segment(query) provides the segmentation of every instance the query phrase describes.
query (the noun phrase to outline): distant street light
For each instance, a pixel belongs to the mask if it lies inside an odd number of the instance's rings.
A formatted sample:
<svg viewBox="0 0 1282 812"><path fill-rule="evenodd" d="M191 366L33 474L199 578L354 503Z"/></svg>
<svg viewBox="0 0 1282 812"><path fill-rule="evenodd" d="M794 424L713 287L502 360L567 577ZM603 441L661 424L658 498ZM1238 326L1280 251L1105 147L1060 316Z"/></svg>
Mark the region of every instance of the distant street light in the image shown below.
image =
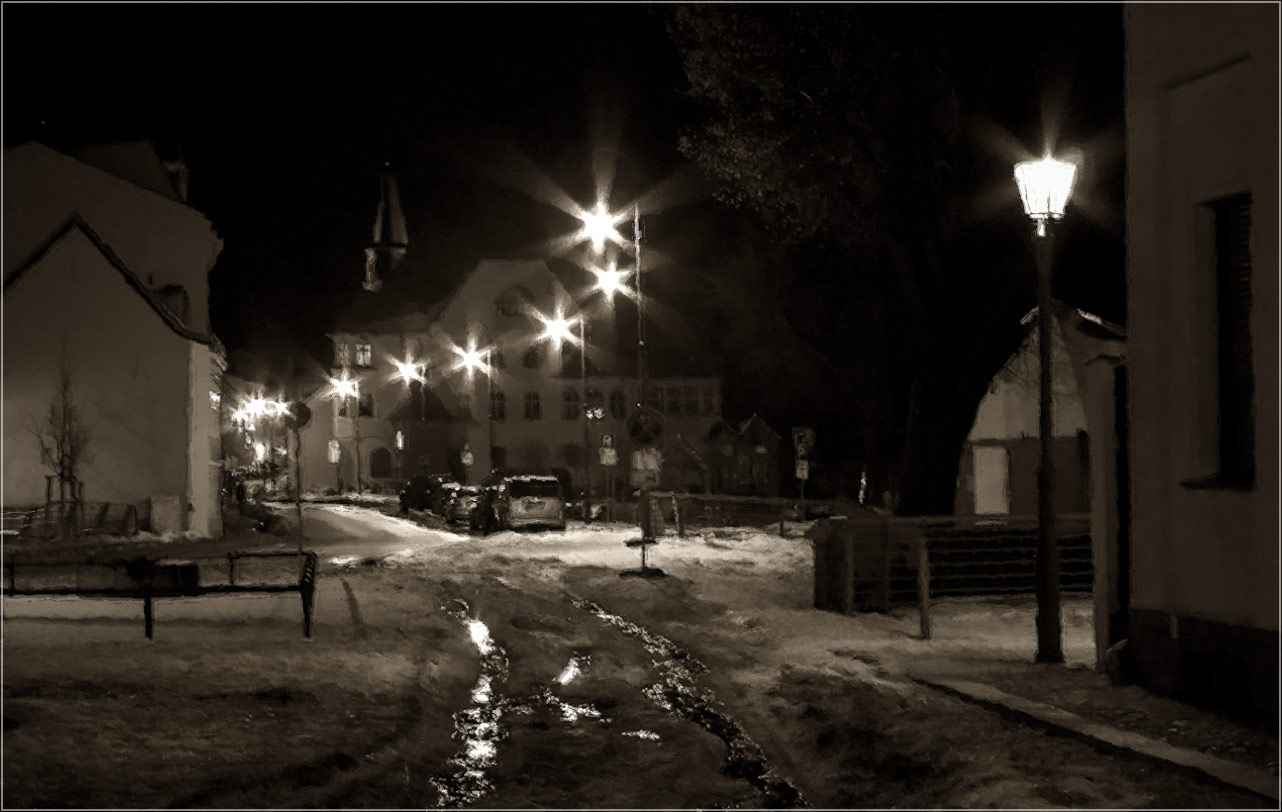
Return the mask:
<svg viewBox="0 0 1282 812"><path fill-rule="evenodd" d="M1035 660L1040 663L1064 663L1060 614L1058 549L1055 534L1053 436L1053 369L1051 323L1051 254L1053 242L1048 222L1061 220L1075 181L1076 165L1047 157L1039 161L1027 161L1015 165L1014 173L1026 214L1036 222L1035 250L1037 259L1038 281L1037 293L1040 379L1039 406L1040 468L1038 483L1038 514L1039 536L1036 560L1037 625L1038 647Z"/></svg>
<svg viewBox="0 0 1282 812"><path fill-rule="evenodd" d="M344 402L344 408L352 421L355 453L355 466L357 495L361 495L361 466L359 420L359 379L350 378L348 369L344 368L339 379L330 378L331 396ZM357 401L355 414L351 409L351 398Z"/></svg>
<svg viewBox="0 0 1282 812"><path fill-rule="evenodd" d="M595 268L591 269L596 279L593 289L595 291L599 290L608 298L612 299L615 293L628 290L623 281L629 275L628 271L618 271L615 263L611 262L607 269Z"/></svg>
<svg viewBox="0 0 1282 812"><path fill-rule="evenodd" d="M583 516L585 522L591 523L591 506L592 484L590 474L590 414L587 401L586 357L587 347L587 328L588 320L585 313L573 319L565 319L558 310L555 317L549 318L539 314L539 319L545 324L545 330L538 340L550 340L557 344L566 341L573 343L574 337L570 328L576 321L579 327L580 371L581 408L583 431L583 469L584 483Z"/></svg>
<svg viewBox="0 0 1282 812"><path fill-rule="evenodd" d="M470 343L467 349L455 346L454 350L460 357L453 369L464 369L467 373L469 381L476 372L483 372L486 377L487 385L486 396L487 418L490 454L490 469L494 469L495 430L493 400L493 385L492 346L487 346L482 349L477 349L474 343Z"/></svg>

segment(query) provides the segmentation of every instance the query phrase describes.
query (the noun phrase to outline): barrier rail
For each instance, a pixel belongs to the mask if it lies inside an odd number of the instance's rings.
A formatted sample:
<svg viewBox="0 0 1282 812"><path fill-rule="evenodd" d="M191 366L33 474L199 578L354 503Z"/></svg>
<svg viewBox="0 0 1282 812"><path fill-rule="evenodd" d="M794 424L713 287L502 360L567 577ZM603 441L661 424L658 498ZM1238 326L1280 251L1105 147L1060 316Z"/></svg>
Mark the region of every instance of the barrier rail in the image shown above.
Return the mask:
<svg viewBox="0 0 1282 812"><path fill-rule="evenodd" d="M210 595L298 592L302 600L304 635L310 639L313 634L314 602L318 558L315 552L243 552L227 554L228 584L201 584L199 563L163 564L140 558L108 565L94 564L35 564L21 567L6 561L3 593L7 596L60 596L143 599L144 603L144 621L146 638L153 639L155 625L153 601L158 598L198 597ZM298 580L281 584L237 583L241 565L247 560L285 559L301 559Z"/></svg>

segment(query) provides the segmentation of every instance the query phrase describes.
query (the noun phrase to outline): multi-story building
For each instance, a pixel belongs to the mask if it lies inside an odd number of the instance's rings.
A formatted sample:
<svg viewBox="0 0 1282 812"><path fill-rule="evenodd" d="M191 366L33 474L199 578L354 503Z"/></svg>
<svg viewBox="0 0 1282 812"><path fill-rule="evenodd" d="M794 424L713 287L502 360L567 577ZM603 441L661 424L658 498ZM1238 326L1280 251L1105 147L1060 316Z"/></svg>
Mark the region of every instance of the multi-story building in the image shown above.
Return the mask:
<svg viewBox="0 0 1282 812"><path fill-rule="evenodd" d="M1279 7L1275 4L1133 4L1125 6L1126 64L1128 339L1131 532L1127 604L1129 611L1128 650L1145 685L1257 712L1276 723L1279 670L1279 423L1279 259Z"/></svg>
<svg viewBox="0 0 1282 812"><path fill-rule="evenodd" d="M86 501L134 505L153 530L221 535L219 495L222 466L217 423L222 374L226 367L222 346L209 329L208 276L222 245L208 219L185 203L185 170L178 162L165 163L149 143L116 144L77 151L75 157L34 142L4 151L4 499L7 504L37 504L71 483L55 483L31 427L45 418L59 388L60 368L67 369L75 404L88 435L87 454L73 484Z"/></svg>
<svg viewBox="0 0 1282 812"><path fill-rule="evenodd" d="M478 482L494 469L558 473L581 488L586 471L597 494L604 493L609 479L619 495L628 487L632 445L625 423L642 399L638 380L621 373L622 364L602 335L612 338L612 315L605 301L580 307L543 260L481 260L448 298L426 312L397 296L397 271L409 243L394 183L386 175L373 244L367 251L366 282L352 312L330 336L334 347L332 378L355 383L347 397L336 397L333 386L320 387L309 400L315 417L303 434L305 484L315 487L353 486L356 482L396 484L415 472L448 473L460 481ZM720 411L720 381L704 377L656 377L648 380L648 405L664 414L665 443L700 446ZM586 364L579 354L580 328L574 325L569 341L544 338L545 318L588 319ZM661 485L698 488L700 478L684 467L672 466ZM603 444L614 448L618 461L613 467L601 465Z"/></svg>

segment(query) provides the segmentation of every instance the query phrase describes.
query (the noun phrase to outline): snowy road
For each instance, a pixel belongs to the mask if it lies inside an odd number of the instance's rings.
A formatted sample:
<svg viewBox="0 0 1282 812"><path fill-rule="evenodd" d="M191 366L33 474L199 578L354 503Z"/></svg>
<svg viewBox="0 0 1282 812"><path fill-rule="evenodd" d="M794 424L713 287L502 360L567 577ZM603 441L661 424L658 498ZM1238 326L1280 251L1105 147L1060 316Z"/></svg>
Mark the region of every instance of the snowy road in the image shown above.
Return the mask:
<svg viewBox="0 0 1282 812"><path fill-rule="evenodd" d="M797 535L729 528L663 539L651 561L670 575L656 580L618 577L640 559L624 542L637 532L623 525L572 525L566 532L500 533L481 538L428 528L371 509L313 505L304 514L312 547L322 554L315 639L299 634L297 599L200 599L162 604L157 640L142 639L137 604L75 617L7 616L4 644L5 806L292 808L513 808L962 807L1268 807L1260 799L1040 732L914 684L906 676L913 668L965 662L1026 663L1031 653L1032 606L1026 601L938 603L935 641L914 640L914 615L844 617L811 609L810 543ZM1091 658L1089 602L1065 600L1065 650L1072 665Z"/></svg>

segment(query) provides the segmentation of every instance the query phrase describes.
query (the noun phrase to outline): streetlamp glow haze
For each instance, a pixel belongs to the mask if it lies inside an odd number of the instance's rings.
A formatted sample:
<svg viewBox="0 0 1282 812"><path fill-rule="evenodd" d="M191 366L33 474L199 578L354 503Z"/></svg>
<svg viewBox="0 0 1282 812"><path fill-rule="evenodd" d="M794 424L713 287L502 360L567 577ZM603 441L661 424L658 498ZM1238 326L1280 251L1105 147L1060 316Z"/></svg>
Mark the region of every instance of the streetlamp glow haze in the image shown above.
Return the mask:
<svg viewBox="0 0 1282 812"><path fill-rule="evenodd" d="M594 212L582 212L577 215L583 223L583 228L580 234L581 238L586 238L591 241L594 249L599 255L604 249L604 244L607 239L618 242L622 240L613 225L620 220L618 216L610 214L606 208L605 203L599 201Z"/></svg>
<svg viewBox="0 0 1282 812"><path fill-rule="evenodd" d="M1026 214L1037 222L1038 236L1045 236L1045 221L1049 219L1060 220L1064 215L1066 206L1073 189L1077 168L1075 164L1056 160L1048 156L1038 161L1025 161L1015 165L1014 174Z"/></svg>
<svg viewBox="0 0 1282 812"><path fill-rule="evenodd" d="M623 281L631 272L617 270L615 262L611 262L609 269L592 268L592 272L596 278L594 289L603 292L607 298L612 298L616 292L623 291L630 295L630 291L624 286Z"/></svg>
<svg viewBox="0 0 1282 812"><path fill-rule="evenodd" d="M341 398L354 397L358 396L358 381L349 378L347 371L345 369L339 379L331 378L329 379L332 389L331 395Z"/></svg>
<svg viewBox="0 0 1282 812"><path fill-rule="evenodd" d="M394 364L397 368L396 377L407 384L412 381L423 381L423 376L421 370L422 365L414 361L408 354L405 361L392 359Z"/></svg>
<svg viewBox="0 0 1282 812"><path fill-rule="evenodd" d="M559 313L553 318L549 318L539 315L545 326L545 332L540 336L540 340L552 339L556 341L573 341L573 335L569 327L577 323L578 319L566 319Z"/></svg>
<svg viewBox="0 0 1282 812"><path fill-rule="evenodd" d="M465 369L469 375L477 371L485 371L488 375L488 367L486 361L487 350L478 349L472 344L466 349L455 346L454 351L460 356L460 360L456 363L455 369Z"/></svg>

